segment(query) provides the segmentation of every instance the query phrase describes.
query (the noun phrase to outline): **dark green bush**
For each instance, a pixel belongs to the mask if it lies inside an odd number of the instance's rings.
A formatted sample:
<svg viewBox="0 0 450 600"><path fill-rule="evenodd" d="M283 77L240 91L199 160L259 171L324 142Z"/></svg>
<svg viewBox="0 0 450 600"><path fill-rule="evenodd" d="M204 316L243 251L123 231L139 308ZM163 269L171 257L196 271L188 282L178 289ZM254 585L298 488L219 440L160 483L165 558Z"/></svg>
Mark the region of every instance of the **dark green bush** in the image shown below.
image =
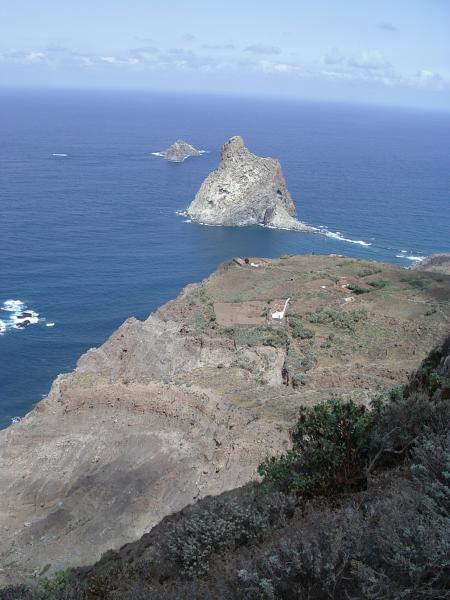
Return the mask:
<svg viewBox="0 0 450 600"><path fill-rule="evenodd" d="M406 391L398 387L388 394L374 399L369 410L352 402L342 402L334 398L312 407L301 407L300 416L292 433L293 448L280 457L270 457L260 465L259 472L268 484L281 491L293 493L306 497L332 494L347 490L364 488L376 468L392 466L404 460L425 435L440 433L447 427L450 420L450 402L433 396L445 383L444 378L435 369L427 368L419 371L414 384Z"/></svg>
<svg viewBox="0 0 450 600"><path fill-rule="evenodd" d="M428 287L429 281L425 279L419 278L404 278L400 281L407 283L412 287L418 289L425 289Z"/></svg>
<svg viewBox="0 0 450 600"><path fill-rule="evenodd" d="M356 274L360 277L365 277L379 273L382 271L380 268L372 267L366 267L368 268L364 268Z"/></svg>
<svg viewBox="0 0 450 600"><path fill-rule="evenodd" d="M324 308L309 315L309 319L311 323L330 324L339 328L354 331L355 327L358 322L367 320L368 316L367 310L363 308L347 311L329 307L330 308Z"/></svg>
<svg viewBox="0 0 450 600"><path fill-rule="evenodd" d="M342 402L333 398L313 407L301 407L298 422L292 434L293 448L282 457L266 459L259 467L259 474L263 476L267 482L284 492L289 492L308 497L318 494L325 494L350 488L357 489L361 486L364 479L364 467L368 456L369 442L368 435L372 420L371 414L364 406L349 402Z"/></svg>
<svg viewBox="0 0 450 600"><path fill-rule="evenodd" d="M370 288L364 288L358 285L354 284L350 284L346 287L351 290L354 294L359 295L367 293L371 291Z"/></svg>
<svg viewBox="0 0 450 600"><path fill-rule="evenodd" d="M385 280L375 280L373 281L368 282L368 283L370 286L376 289L380 289L385 288L388 284L389 286L389 281Z"/></svg>
<svg viewBox="0 0 450 600"><path fill-rule="evenodd" d="M314 332L311 330L305 327L301 319L297 317L289 317L289 324L291 329L292 337L300 339L310 339L314 337Z"/></svg>

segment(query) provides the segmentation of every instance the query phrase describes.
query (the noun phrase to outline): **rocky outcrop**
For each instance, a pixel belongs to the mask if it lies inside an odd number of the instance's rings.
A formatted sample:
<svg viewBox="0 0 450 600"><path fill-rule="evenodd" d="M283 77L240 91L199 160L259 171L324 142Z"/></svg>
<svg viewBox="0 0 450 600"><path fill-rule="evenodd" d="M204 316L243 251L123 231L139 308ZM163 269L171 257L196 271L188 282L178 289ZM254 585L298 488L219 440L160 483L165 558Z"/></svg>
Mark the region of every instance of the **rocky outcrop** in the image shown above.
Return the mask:
<svg viewBox="0 0 450 600"><path fill-rule="evenodd" d="M183 140L178 139L168 148L160 153L163 156L168 160L172 162L183 162L187 158L193 156L198 156L202 153L193 146Z"/></svg>
<svg viewBox="0 0 450 600"><path fill-rule="evenodd" d="M310 231L316 230L296 220L296 209L285 182L279 161L271 158L262 158L251 153L246 147L242 138L235 135L222 147L220 164L217 169L210 173L202 184L193 201L186 210L186 214L194 221L210 225L240 226L256 224L282 228Z"/></svg>
<svg viewBox="0 0 450 600"><path fill-rule="evenodd" d="M440 273L450 275L450 253L437 253L427 257L417 265L413 268L420 271L424 271Z"/></svg>

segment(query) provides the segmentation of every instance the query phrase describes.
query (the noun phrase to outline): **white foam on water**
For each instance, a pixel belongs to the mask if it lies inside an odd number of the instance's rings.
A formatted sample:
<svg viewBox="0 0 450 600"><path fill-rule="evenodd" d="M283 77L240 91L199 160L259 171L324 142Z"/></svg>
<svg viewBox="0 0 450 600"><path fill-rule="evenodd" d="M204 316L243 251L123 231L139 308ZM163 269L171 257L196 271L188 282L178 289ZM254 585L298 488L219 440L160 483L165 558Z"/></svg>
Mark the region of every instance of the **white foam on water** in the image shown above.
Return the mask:
<svg viewBox="0 0 450 600"><path fill-rule="evenodd" d="M191 223L192 222L191 219L187 219L183 221L186 223Z"/></svg>
<svg viewBox="0 0 450 600"><path fill-rule="evenodd" d="M263 224L259 224L257 225L265 228L283 231L299 231L303 233L306 233L300 229L297 229L293 227L280 227L271 225ZM307 231L306 231L307 234L309 232Z"/></svg>
<svg viewBox="0 0 450 600"><path fill-rule="evenodd" d="M416 262L420 262L424 260L427 257L423 256L417 256L402 254L398 254L397 253L396 258L401 258Z"/></svg>
<svg viewBox="0 0 450 600"><path fill-rule="evenodd" d="M16 300L8 299L3 303L2 310L10 312L20 312L24 310L25 306L25 304L20 300Z"/></svg>
<svg viewBox="0 0 450 600"><path fill-rule="evenodd" d="M33 310L27 308L26 304L22 300L8 299L3 304L0 309L10 314L8 319L0 320L0 335L12 329L23 329L30 325L33 325L39 323L39 313Z"/></svg>
<svg viewBox="0 0 450 600"><path fill-rule="evenodd" d="M165 153L163 152L151 152L151 155L165 158ZM189 155L187 156L186 156L179 161L171 161L174 162L183 162L188 158L189 158L196 155ZM206 153L209 153L209 150L198 150L199 154L202 155Z"/></svg>
<svg viewBox="0 0 450 600"><path fill-rule="evenodd" d="M54 327L55 325L55 323L53 322L48 322L50 323L46 323L46 327Z"/></svg>
<svg viewBox="0 0 450 600"><path fill-rule="evenodd" d="M68 154L64 153L53 153L52 156L57 157L68 157Z"/></svg>
<svg viewBox="0 0 450 600"><path fill-rule="evenodd" d="M335 232L330 231L326 228L322 228L320 232L330 238L349 243L351 243L363 246L368 247L372 245L370 242L368 242L361 240L355 240L348 238L344 237L339 231Z"/></svg>

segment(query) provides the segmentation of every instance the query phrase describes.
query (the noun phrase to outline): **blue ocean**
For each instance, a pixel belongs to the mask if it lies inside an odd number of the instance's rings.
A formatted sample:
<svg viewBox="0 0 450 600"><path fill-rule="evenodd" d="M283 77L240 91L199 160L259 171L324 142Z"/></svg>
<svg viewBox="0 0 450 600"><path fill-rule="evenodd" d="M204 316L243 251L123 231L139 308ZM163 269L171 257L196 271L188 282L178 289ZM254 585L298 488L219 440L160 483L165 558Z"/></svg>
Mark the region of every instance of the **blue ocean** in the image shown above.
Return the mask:
<svg viewBox="0 0 450 600"><path fill-rule="evenodd" d="M79 356L89 348L101 344L130 314L143 319L157 306L176 296L186 283L200 280L231 256L274 256L304 252L335 253L392 262L407 268L431 252L450 251L450 113L285 100L109 91L0 91L0 428L26 413L47 392L56 375L73 369ZM252 152L279 158L301 221L325 228L323 236L262 228L225 228L194 225L178 214L192 200L204 177L218 164L221 144L234 134L241 134ZM167 147L179 137L208 152L176 165L151 154ZM20 329L20 313L27 312L31 325Z"/></svg>

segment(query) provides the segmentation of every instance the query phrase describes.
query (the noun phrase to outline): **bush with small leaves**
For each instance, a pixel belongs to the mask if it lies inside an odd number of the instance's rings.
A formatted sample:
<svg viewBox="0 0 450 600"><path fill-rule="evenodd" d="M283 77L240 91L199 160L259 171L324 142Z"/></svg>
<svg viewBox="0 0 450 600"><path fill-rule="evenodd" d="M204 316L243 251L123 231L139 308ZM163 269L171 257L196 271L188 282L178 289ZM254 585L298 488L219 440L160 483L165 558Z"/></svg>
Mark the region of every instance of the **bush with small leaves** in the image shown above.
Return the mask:
<svg viewBox="0 0 450 600"><path fill-rule="evenodd" d="M371 291L370 288L365 288L356 284L350 284L346 287L350 290L351 290L354 294L359 295L367 293Z"/></svg>
<svg viewBox="0 0 450 600"><path fill-rule="evenodd" d="M169 551L172 560L180 565L182 573L189 578L205 575L209 568L209 558L214 553L219 553L227 549L232 549L261 537L268 522L267 515L249 507L242 507L233 502L218 506L215 512L206 511L174 525L170 532Z"/></svg>
<svg viewBox="0 0 450 600"><path fill-rule="evenodd" d="M380 289L384 288L389 285L389 282L386 280L374 280L367 283L372 287L376 289Z"/></svg>
<svg viewBox="0 0 450 600"><path fill-rule="evenodd" d="M364 308L346 311L328 307L312 313L308 316L311 323L326 324L330 324L338 328L350 331L354 331L357 323L367 320L368 316L367 310Z"/></svg>
<svg viewBox="0 0 450 600"><path fill-rule="evenodd" d="M293 338L304 339L310 339L314 337L314 332L311 330L305 327L301 319L294 317L289 317L289 323L290 327Z"/></svg>

